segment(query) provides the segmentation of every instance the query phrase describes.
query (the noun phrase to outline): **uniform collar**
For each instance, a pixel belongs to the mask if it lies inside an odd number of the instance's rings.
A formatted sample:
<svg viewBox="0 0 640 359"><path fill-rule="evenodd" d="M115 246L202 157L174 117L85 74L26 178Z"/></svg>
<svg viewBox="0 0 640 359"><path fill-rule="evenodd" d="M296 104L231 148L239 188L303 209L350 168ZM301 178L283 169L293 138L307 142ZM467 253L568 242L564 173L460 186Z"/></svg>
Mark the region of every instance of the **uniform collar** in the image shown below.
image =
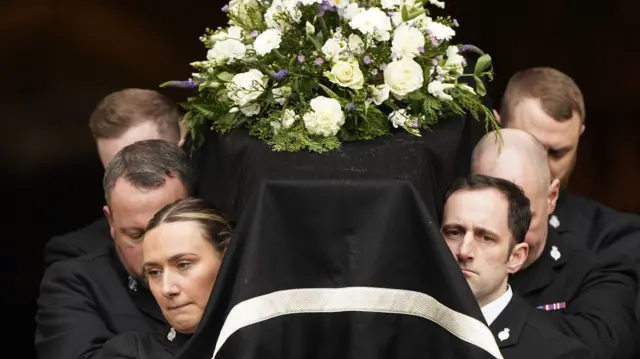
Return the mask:
<svg viewBox="0 0 640 359"><path fill-rule="evenodd" d="M481 308L482 313L488 325L491 325L494 321L506 307L510 301L513 295L511 287L507 285L507 290L499 297Z"/></svg>
<svg viewBox="0 0 640 359"><path fill-rule="evenodd" d="M545 246L539 258L528 267L514 274L510 280L510 283L519 294L526 297L531 293L547 287L555 278L558 273L564 266L571 253L564 239L551 227L549 227Z"/></svg>
<svg viewBox="0 0 640 359"><path fill-rule="evenodd" d="M511 346L516 345L522 333L527 320L528 314L531 309L524 300L517 295L513 295L505 307L501 312L489 326L490 330L494 335L496 342L500 349Z"/></svg>
<svg viewBox="0 0 640 359"><path fill-rule="evenodd" d="M125 288L139 310L157 321L161 323L166 323L166 320L162 314L160 308L155 299L146 285L129 274L122 264L113 245L110 247L110 255L111 263L117 274L120 281Z"/></svg>

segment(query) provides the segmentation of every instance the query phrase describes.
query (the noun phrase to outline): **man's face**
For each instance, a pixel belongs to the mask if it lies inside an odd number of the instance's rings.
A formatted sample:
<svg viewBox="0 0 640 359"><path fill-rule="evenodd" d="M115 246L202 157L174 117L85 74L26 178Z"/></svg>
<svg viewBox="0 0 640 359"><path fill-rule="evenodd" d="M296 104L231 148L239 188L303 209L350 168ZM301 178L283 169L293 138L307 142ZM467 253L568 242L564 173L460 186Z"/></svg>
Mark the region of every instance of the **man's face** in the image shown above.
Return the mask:
<svg viewBox="0 0 640 359"><path fill-rule="evenodd" d="M498 191L494 189L482 189L478 190L460 190L451 195L445 205L441 230L446 242L461 268L481 308L499 297L506 291L508 275L517 271L527 257L527 245L523 243L515 245L508 226L508 203L504 196Z"/></svg>
<svg viewBox="0 0 640 359"><path fill-rule="evenodd" d="M505 127L519 129L531 134L539 140L547 151L549 164L552 178L559 179L562 187L566 186L573 171L577 158L577 152L580 136L584 130L584 126L575 111L572 119L562 122L557 121L546 113L542 108L539 99L525 98L515 106L511 112L511 116Z"/></svg>
<svg viewBox="0 0 640 359"><path fill-rule="evenodd" d="M474 173L505 179L513 182L517 185L521 187L526 196L530 201L530 207L532 215L529 229L526 235L525 240L529 248L529 254L525 266L527 266L537 259L541 254L545 247L548 231L548 219L550 214L554 210L557 197L559 184L556 179L549 184L541 183L540 179L536 176L535 171L527 166L523 159L517 154L508 149L504 149L501 155L502 159L495 165L490 161L479 160L474 167Z"/></svg>
<svg viewBox="0 0 640 359"><path fill-rule="evenodd" d="M142 278L142 265L143 261L141 241L146 225L156 213L166 205L188 196L187 190L178 178L167 177L164 186L149 190L137 188L127 180L123 178L118 179L110 194L109 206L103 207L111 228L111 235L114 241L114 245L122 263L127 271L138 278Z"/></svg>
<svg viewBox="0 0 640 359"><path fill-rule="evenodd" d="M109 163L122 148L139 141L155 139L163 139L169 141L160 132L157 125L152 121L145 121L128 129L124 134L117 138L108 139L102 138L96 140L99 156L104 168L106 168Z"/></svg>

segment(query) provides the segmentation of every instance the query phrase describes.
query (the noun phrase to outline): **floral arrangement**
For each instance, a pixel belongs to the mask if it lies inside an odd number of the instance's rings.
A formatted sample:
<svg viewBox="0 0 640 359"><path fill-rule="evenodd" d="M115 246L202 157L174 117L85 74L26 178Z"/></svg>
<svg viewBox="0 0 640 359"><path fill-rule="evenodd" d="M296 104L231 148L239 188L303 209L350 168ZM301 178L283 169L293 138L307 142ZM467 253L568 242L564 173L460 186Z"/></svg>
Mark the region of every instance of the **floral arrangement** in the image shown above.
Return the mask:
<svg viewBox="0 0 640 359"><path fill-rule="evenodd" d="M480 102L486 91L481 76L492 78L491 57L474 46L449 44L459 23L449 17L430 17L429 7L445 8L440 0L233 0L222 9L229 19L227 27L207 31L201 39L208 50L206 60L192 63L196 71L189 81L170 81L162 85L196 88L198 94L182 104L187 111L185 121L192 135L198 138L200 126L210 122L212 129L224 132L243 127L278 151L308 151L324 152L339 148L342 142L352 140L365 140L390 134L393 128L402 129L416 136L449 114L471 113L477 120L483 113L488 128L498 128L491 112ZM472 73L464 74L466 62L462 54L467 51L476 52L479 56ZM462 82L462 77L471 77L474 81Z"/></svg>

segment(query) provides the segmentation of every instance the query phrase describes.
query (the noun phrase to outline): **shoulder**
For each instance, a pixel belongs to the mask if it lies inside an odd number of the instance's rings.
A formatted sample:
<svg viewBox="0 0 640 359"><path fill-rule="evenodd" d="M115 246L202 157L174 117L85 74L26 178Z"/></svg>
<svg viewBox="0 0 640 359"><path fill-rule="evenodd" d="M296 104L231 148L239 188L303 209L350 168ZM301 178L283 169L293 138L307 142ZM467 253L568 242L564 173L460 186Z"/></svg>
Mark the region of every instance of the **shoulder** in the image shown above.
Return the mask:
<svg viewBox="0 0 640 359"><path fill-rule="evenodd" d="M43 286L49 283L53 283L59 285L63 283L83 278L91 277L96 274L107 274L111 266L112 258L112 248L111 247L79 257L63 261L56 262L46 269L42 282Z"/></svg>
<svg viewBox="0 0 640 359"><path fill-rule="evenodd" d="M566 208L566 210L579 215L579 219L593 223L598 231L603 231L609 229L622 229L630 227L640 232L640 216L632 213L628 213L620 212L601 203L581 196L576 195L568 191L564 191L560 205Z"/></svg>
<svg viewBox="0 0 640 359"><path fill-rule="evenodd" d="M107 246L111 243L109 225L106 219L102 218L91 223L77 230L51 238L45 245L45 263L47 267L52 264L59 261L78 257L101 249Z"/></svg>

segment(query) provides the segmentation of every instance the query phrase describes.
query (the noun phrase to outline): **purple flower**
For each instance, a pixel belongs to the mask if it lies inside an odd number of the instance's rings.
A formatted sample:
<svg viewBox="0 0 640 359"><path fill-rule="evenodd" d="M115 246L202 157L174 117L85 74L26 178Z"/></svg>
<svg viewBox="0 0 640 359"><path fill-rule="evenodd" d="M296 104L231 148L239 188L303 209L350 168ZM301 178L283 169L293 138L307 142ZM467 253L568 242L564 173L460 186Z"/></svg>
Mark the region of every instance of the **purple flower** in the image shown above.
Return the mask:
<svg viewBox="0 0 640 359"><path fill-rule="evenodd" d="M379 66L380 70L385 70L385 69L387 65L388 64L384 63Z"/></svg>
<svg viewBox="0 0 640 359"><path fill-rule="evenodd" d="M432 62L433 66L437 66L439 63L438 59L434 58L433 57Z"/></svg>
<svg viewBox="0 0 640 359"><path fill-rule="evenodd" d="M366 55L368 56L366 56L363 58L363 62L368 65L371 64L372 60L370 57L371 56Z"/></svg>
<svg viewBox="0 0 640 359"><path fill-rule="evenodd" d="M460 45L459 51L462 52L474 52L482 54L482 52L480 49L473 45L466 44L461 46Z"/></svg>
<svg viewBox="0 0 640 359"><path fill-rule="evenodd" d="M304 63L305 59L305 56L303 55L298 55L297 59L300 63Z"/></svg>
<svg viewBox="0 0 640 359"><path fill-rule="evenodd" d="M282 6L281 5L277 5L276 8L277 11L282 11Z"/></svg>
<svg viewBox="0 0 640 359"><path fill-rule="evenodd" d="M321 66L324 62L324 60L320 57L319 57L315 59L314 62L317 66Z"/></svg>
<svg viewBox="0 0 640 359"><path fill-rule="evenodd" d="M356 108L354 104L350 103L345 106L345 107L348 112L354 112Z"/></svg>
<svg viewBox="0 0 640 359"><path fill-rule="evenodd" d="M222 7L221 10L221 11L226 12L227 12L229 8L228 5L226 5Z"/></svg>
<svg viewBox="0 0 640 359"><path fill-rule="evenodd" d="M330 4L326 1L323 1L320 5L318 9L317 15L318 17L322 17L326 11L335 11L335 8Z"/></svg>
<svg viewBox="0 0 640 359"><path fill-rule="evenodd" d="M251 31L250 35L253 37L257 37L259 33L258 32L257 30L252 30L254 31Z"/></svg>
<svg viewBox="0 0 640 359"><path fill-rule="evenodd" d="M455 27L459 27L459 24L456 19L453 19L453 24Z"/></svg>
<svg viewBox="0 0 640 359"><path fill-rule="evenodd" d="M437 47L439 43L437 39L435 37L431 36L430 35L430 40L432 44L433 47Z"/></svg>
<svg viewBox="0 0 640 359"><path fill-rule="evenodd" d="M425 51L424 47L419 47L418 50L420 53L424 53Z"/></svg>
<svg viewBox="0 0 640 359"><path fill-rule="evenodd" d="M417 128L418 126L418 120L416 119L411 119L408 124L409 127L412 128Z"/></svg>
<svg viewBox="0 0 640 359"><path fill-rule="evenodd" d="M161 85L161 87L171 87L187 89L194 89L198 88L198 85L192 81L190 80L186 80L188 81L169 81Z"/></svg>
<svg viewBox="0 0 640 359"><path fill-rule="evenodd" d="M272 75L273 78L277 80L281 80L285 78L289 75L289 71L285 69L281 69L283 70L280 70L276 73Z"/></svg>

